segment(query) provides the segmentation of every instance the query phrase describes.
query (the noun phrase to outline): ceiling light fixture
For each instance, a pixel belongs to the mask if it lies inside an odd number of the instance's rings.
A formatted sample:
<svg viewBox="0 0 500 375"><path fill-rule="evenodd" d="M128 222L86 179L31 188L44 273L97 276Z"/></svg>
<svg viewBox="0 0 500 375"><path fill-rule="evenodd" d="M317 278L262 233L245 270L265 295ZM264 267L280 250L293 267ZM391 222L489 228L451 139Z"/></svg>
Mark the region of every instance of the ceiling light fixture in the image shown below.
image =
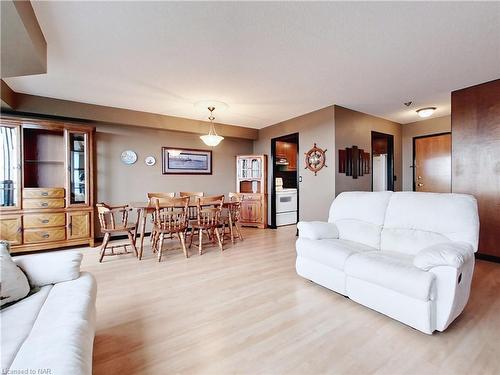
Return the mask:
<svg viewBox="0 0 500 375"><path fill-rule="evenodd" d="M420 118L426 118L432 115L436 109L436 107L425 107L427 108L423 108L419 109L416 111Z"/></svg>
<svg viewBox="0 0 500 375"><path fill-rule="evenodd" d="M207 108L210 112L209 121L210 119L210 129L208 134L206 135L200 136L201 140L208 146L209 146L213 147L218 145L224 138L225 137L219 136L216 132L215 127L213 121L216 118L213 116L213 112L215 109L215 107L211 106Z"/></svg>

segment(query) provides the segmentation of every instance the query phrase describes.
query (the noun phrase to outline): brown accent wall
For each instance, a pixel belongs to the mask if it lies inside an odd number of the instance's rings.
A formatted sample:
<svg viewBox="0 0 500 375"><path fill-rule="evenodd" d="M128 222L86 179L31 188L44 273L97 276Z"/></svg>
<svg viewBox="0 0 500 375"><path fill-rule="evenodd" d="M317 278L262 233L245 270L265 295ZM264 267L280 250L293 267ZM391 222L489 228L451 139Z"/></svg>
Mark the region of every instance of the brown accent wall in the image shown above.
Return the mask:
<svg viewBox="0 0 500 375"><path fill-rule="evenodd" d="M10 110L11 109L15 108L16 104L16 100L17 94L2 80L0 80L1 90L1 108L3 109L5 108Z"/></svg>
<svg viewBox="0 0 500 375"><path fill-rule="evenodd" d="M30 1L23 1L1 0L1 7L1 78L47 73L47 44L33 9Z"/></svg>
<svg viewBox="0 0 500 375"><path fill-rule="evenodd" d="M413 165L413 137L429 135L450 132L451 130L451 116L444 116L442 117L434 118L402 125L402 190L407 191L413 191L413 169L411 168Z"/></svg>
<svg viewBox="0 0 500 375"><path fill-rule="evenodd" d="M401 145L402 133L401 124L339 106L335 105L335 155L338 155L338 150L355 145L367 152L371 153L371 131L383 133L394 135L394 173L397 179L394 183L396 192L402 189L401 176ZM342 192L347 191L371 191L372 187L372 173L354 179L350 176L338 172L338 165L334 165L335 173L335 194L337 195Z"/></svg>
<svg viewBox="0 0 500 375"><path fill-rule="evenodd" d="M15 93L15 111L29 114L55 116L84 120L117 124L182 132L201 134L208 133L209 127L209 122L159 114L91 104L18 93ZM226 137L242 138L247 139L257 139L258 133L257 129L224 124L216 124L218 133Z"/></svg>
<svg viewBox="0 0 500 375"><path fill-rule="evenodd" d="M335 195L335 175L334 171L335 157L333 151L335 147L334 132L334 107L330 106L265 128L259 130L259 139L254 142L254 153L259 154L263 153L270 155L271 151L271 139L294 133L299 133L299 158L297 162L297 172L302 177L302 181L299 185L299 210L300 220L327 220L329 207ZM327 149L326 156L326 163L328 167L324 168L315 176L313 172L305 169L304 155L316 142L319 148ZM268 180L269 187L268 191L271 192L271 175ZM269 157L269 171L272 170L272 161ZM269 201L269 216L271 205ZM271 193L268 198L271 199Z"/></svg>
<svg viewBox="0 0 500 375"><path fill-rule="evenodd" d="M452 191L456 193L466 193L474 195L478 202L480 221L479 253L493 256L500 257L500 79L475 86L452 92L451 97L452 157Z"/></svg>

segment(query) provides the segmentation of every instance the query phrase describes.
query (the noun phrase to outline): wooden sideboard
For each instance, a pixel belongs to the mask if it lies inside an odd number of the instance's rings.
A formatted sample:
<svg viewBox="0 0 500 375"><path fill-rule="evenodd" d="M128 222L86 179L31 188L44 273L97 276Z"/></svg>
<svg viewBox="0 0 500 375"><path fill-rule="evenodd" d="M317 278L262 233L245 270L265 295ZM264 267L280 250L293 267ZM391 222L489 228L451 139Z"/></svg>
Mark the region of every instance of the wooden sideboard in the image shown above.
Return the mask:
<svg viewBox="0 0 500 375"><path fill-rule="evenodd" d="M236 159L237 179L236 188L242 199L241 205L240 224L244 226L254 226L260 228L267 228L267 202L268 198L267 191L267 155L239 155Z"/></svg>
<svg viewBox="0 0 500 375"><path fill-rule="evenodd" d="M12 253L51 249L84 244L94 245L93 220L94 211L93 192L94 187L93 166L93 140L95 131L93 127L55 120L45 120L17 117L1 117L0 122L0 152L2 159L0 166L0 239L10 241Z"/></svg>

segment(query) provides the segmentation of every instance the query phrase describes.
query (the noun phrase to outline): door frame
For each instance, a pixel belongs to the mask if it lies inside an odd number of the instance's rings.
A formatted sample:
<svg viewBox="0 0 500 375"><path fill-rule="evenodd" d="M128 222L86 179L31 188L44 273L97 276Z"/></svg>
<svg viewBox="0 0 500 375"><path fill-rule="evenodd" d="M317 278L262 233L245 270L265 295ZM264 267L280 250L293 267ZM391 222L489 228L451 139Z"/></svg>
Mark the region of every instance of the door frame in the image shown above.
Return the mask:
<svg viewBox="0 0 500 375"><path fill-rule="evenodd" d="M276 141L287 141L294 140L297 146L297 184L297 223L299 220L299 184L300 180L299 171L299 133L297 132L277 137L271 139L271 154L270 160L272 168L271 169L271 217L270 224L267 226L272 229L277 229L276 222L276 196L275 179L275 175L277 170L277 166L275 165L276 155Z"/></svg>
<svg viewBox="0 0 500 375"><path fill-rule="evenodd" d="M416 136L412 138L412 164L411 168L413 169L412 176L413 182L412 180L412 185L413 191L416 191L416 146L415 148L416 140L419 139L433 137L437 136L448 135L448 133L451 137L451 131L447 132L445 132Z"/></svg>
<svg viewBox="0 0 500 375"><path fill-rule="evenodd" d="M373 152L374 138L382 138L382 137L387 139L387 156L388 154L387 161L387 190L394 191L394 135L375 131L371 131L371 150L370 154L372 170L371 177L371 189L373 192L373 180L374 176L373 169Z"/></svg>

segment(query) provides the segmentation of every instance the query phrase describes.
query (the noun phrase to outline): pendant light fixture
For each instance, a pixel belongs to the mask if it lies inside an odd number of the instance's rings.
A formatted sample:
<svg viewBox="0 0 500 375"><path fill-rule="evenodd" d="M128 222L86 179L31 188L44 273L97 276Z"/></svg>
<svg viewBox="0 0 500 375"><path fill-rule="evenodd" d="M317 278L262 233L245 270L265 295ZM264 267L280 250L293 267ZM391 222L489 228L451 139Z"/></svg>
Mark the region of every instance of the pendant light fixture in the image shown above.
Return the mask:
<svg viewBox="0 0 500 375"><path fill-rule="evenodd" d="M213 121L215 118L213 114L215 107L211 106L207 108L210 112L210 115L208 119L210 120L210 129L208 134L206 135L200 136L201 140L208 146L209 146L213 147L218 145L224 138L225 137L219 136L216 132L215 127Z"/></svg>

